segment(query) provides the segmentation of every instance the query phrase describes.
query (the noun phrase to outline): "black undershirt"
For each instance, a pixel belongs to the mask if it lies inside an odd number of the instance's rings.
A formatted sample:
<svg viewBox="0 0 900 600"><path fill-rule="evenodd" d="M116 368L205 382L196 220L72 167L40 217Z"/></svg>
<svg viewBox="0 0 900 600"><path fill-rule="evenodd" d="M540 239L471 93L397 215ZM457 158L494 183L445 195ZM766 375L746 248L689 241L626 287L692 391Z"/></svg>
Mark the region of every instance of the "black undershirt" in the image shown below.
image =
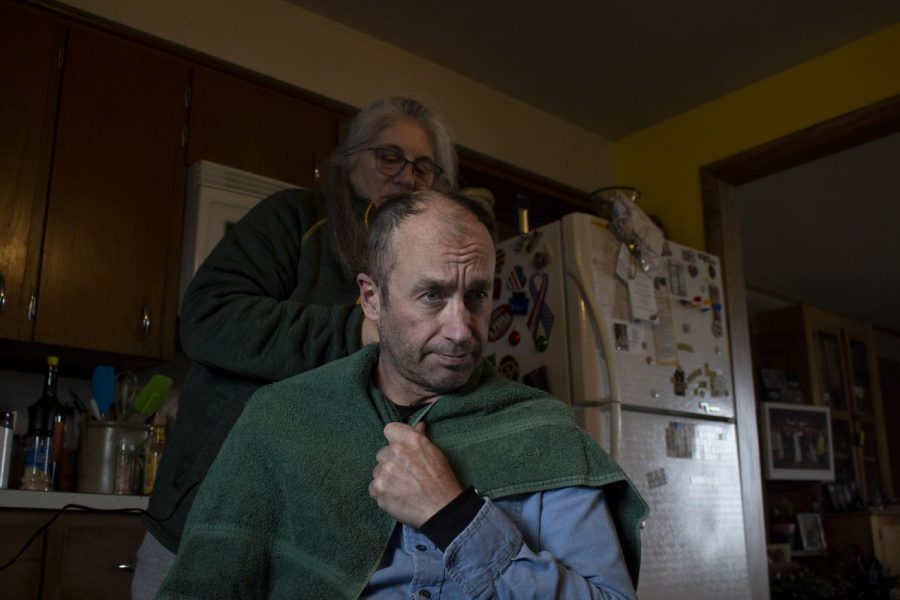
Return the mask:
<svg viewBox="0 0 900 600"><path fill-rule="evenodd" d="M474 487L470 486L425 522L418 530L426 536L443 551L472 521L486 502L478 494ZM401 422L408 423L410 418L422 407L418 406L403 406L392 403Z"/></svg>

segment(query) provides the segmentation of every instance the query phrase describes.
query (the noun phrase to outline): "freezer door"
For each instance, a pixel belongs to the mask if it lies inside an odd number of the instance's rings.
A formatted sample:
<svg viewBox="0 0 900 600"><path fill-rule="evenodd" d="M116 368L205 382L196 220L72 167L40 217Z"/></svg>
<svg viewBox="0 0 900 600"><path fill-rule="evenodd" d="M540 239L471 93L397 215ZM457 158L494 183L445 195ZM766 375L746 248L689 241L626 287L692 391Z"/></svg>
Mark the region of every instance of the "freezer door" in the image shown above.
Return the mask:
<svg viewBox="0 0 900 600"><path fill-rule="evenodd" d="M623 409L615 418L610 418L610 407L598 408L580 408L579 415L589 431L599 432L600 444L610 448L610 436L618 438L614 443L618 446L617 459L650 506L650 514L642 532L642 559L638 595L643 600L682 598L719 600L750 597L737 450L734 425L726 422L628 411ZM611 424L618 425L618 435L610 435Z"/></svg>
<svg viewBox="0 0 900 600"><path fill-rule="evenodd" d="M666 241L664 256L656 260L657 268L642 286L625 284L630 275L636 275L619 259L622 247L603 220L585 214L573 213L562 219L563 252L566 257L567 306L571 354L573 403L614 402L651 409L727 417L734 417L730 360L719 264L715 257ZM635 304L645 307L655 305L654 320L634 320Z"/></svg>
<svg viewBox="0 0 900 600"><path fill-rule="evenodd" d="M533 230L526 236L513 238L498 244L492 311L485 354L497 367L501 374L513 380L548 391L564 402L571 403L568 344L566 334L566 319L564 268L561 246L560 225L558 221Z"/></svg>

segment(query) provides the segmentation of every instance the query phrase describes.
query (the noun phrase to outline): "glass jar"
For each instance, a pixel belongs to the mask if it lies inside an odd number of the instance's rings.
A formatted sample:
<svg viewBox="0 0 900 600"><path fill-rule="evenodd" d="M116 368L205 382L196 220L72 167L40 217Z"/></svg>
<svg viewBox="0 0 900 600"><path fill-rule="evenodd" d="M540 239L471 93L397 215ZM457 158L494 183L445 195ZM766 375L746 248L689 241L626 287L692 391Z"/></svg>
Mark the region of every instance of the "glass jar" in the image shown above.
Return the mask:
<svg viewBox="0 0 900 600"><path fill-rule="evenodd" d="M134 443L127 440L120 440L117 446L117 450L115 468L114 494L121 495L129 495L133 493L134 489L134 472L136 447Z"/></svg>
<svg viewBox="0 0 900 600"><path fill-rule="evenodd" d="M24 468L20 486L21 490L36 491L52 491L51 466L51 454L52 436L36 434L26 436L25 443Z"/></svg>

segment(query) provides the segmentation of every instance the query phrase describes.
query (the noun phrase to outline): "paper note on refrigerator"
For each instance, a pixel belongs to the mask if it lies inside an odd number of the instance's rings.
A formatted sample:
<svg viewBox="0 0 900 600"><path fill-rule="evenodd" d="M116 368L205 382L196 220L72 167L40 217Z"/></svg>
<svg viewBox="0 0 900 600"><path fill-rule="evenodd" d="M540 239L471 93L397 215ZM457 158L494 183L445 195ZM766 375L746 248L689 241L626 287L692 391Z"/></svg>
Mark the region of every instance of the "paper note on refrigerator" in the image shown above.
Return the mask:
<svg viewBox="0 0 900 600"><path fill-rule="evenodd" d="M647 346L644 327L631 322L613 319L613 329L615 349L621 351L642 354L646 354Z"/></svg>
<svg viewBox="0 0 900 600"><path fill-rule="evenodd" d="M655 293L653 279L640 271L627 281L630 313L633 320L655 322L658 318L658 313Z"/></svg>
<svg viewBox="0 0 900 600"><path fill-rule="evenodd" d="M657 364L675 366L678 361L676 339L673 317L669 299L668 290L663 278L659 285L655 285L656 301L659 313L658 319L654 326L654 338Z"/></svg>

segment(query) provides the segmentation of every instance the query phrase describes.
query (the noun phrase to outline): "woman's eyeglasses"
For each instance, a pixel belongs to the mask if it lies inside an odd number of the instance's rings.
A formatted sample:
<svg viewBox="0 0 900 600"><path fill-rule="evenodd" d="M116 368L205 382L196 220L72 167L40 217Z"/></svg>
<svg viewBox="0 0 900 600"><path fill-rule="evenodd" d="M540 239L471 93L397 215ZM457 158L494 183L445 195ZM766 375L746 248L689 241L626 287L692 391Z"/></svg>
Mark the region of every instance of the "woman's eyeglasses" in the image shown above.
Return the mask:
<svg viewBox="0 0 900 600"><path fill-rule="evenodd" d="M382 175L395 176L406 168L407 163L412 165L414 177L421 187L431 188L443 173L443 169L429 158L421 157L413 161L407 160L401 152L387 147L375 147L365 149L374 153L376 168Z"/></svg>

